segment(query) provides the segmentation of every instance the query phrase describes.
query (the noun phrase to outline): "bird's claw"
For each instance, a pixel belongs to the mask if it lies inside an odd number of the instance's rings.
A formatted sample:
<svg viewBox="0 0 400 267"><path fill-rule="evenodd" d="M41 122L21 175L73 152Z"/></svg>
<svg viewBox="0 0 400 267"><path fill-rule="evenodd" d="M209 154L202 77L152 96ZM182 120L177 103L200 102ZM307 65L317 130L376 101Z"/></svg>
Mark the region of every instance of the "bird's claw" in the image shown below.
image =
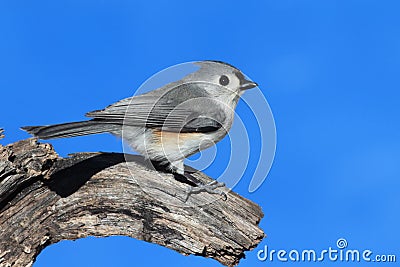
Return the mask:
<svg viewBox="0 0 400 267"><path fill-rule="evenodd" d="M212 194L218 194L222 196L224 201L227 200L227 196L226 193L218 189L220 187L224 187L225 185L225 183L216 181L217 180L213 180L213 181L207 184L198 184L197 186L193 187L191 186L185 197L184 202L185 202L188 200L189 196L193 194L197 194L201 192L206 192Z"/></svg>

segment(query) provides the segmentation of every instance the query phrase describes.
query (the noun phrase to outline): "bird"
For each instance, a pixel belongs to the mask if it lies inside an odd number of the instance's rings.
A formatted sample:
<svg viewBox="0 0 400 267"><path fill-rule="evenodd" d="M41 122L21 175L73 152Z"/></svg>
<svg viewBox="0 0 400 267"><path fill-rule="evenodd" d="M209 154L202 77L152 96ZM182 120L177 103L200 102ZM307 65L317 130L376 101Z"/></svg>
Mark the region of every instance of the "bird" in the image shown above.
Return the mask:
<svg viewBox="0 0 400 267"><path fill-rule="evenodd" d="M214 181L208 184L203 184L191 176L189 172L185 172L184 165L185 158L214 145L225 137L231 128L233 121L236 107L240 98L246 90L257 87L257 83L246 78L240 70L232 65L221 61L210 60L192 62L198 69L180 79L143 94L137 95L123 99L101 110L97 110L86 113L89 120L42 126L25 126L20 128L40 139L51 139L72 137L103 133L110 133L121 138L132 148L154 164L157 168L186 178L191 186L185 201L192 194L201 192L218 193L226 199L226 195L217 189L225 184Z"/></svg>

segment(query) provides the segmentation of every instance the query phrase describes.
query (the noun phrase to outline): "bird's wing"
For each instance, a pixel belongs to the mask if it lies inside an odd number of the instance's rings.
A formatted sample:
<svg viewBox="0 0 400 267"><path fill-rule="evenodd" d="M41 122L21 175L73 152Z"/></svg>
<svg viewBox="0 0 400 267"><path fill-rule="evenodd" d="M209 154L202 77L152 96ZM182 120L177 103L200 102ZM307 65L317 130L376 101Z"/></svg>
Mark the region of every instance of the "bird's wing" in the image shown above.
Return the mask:
<svg viewBox="0 0 400 267"><path fill-rule="evenodd" d="M214 131L220 128L225 120L225 114L221 104L211 98L205 89L198 83L188 83L179 85L164 91L152 92L145 94L124 99L114 104L109 106L103 110L90 112L85 115L93 118L131 126L140 126L152 128L157 128L168 131L181 132L207 132Z"/></svg>

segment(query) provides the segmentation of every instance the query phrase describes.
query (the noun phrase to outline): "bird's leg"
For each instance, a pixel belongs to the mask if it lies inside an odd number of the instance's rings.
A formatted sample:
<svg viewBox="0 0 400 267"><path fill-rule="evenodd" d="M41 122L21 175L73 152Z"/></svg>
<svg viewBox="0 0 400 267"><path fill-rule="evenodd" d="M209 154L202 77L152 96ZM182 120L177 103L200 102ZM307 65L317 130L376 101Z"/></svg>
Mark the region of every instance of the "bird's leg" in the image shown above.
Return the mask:
<svg viewBox="0 0 400 267"><path fill-rule="evenodd" d="M197 185L199 182L200 184L200 181L192 176L190 174L189 176L185 174L173 173L175 179L180 182L183 183L187 184L192 187L198 186Z"/></svg>
<svg viewBox="0 0 400 267"><path fill-rule="evenodd" d="M160 172L164 172L169 173L171 172L170 167L169 169L170 164L163 161L151 160L150 161L150 165L156 170Z"/></svg>
<svg viewBox="0 0 400 267"><path fill-rule="evenodd" d="M197 194L202 192L206 192L212 194L218 194L222 196L225 201L227 198L226 194L218 188L226 185L215 180L207 184L205 184L191 174L196 171L183 171L184 166L183 162L174 162L174 164L157 161L152 160L151 162L154 168L159 171L172 173L177 181L183 183L188 184L190 188L186 195L184 202L188 200L189 196L193 194Z"/></svg>
<svg viewBox="0 0 400 267"><path fill-rule="evenodd" d="M182 168L178 168L171 164L171 163L167 162L154 160L150 160L151 164L152 167L156 170L160 172L169 173L173 174L174 178L179 182L187 184L191 186L196 186L200 181L194 177L190 175L187 176L183 170L183 161L182 164Z"/></svg>

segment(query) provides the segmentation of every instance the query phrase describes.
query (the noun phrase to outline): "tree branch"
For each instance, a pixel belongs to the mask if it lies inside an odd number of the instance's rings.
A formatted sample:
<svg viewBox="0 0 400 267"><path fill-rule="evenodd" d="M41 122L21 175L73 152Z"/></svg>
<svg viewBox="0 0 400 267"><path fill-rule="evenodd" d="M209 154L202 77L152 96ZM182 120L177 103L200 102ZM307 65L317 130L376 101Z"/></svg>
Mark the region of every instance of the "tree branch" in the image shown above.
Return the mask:
<svg viewBox="0 0 400 267"><path fill-rule="evenodd" d="M259 206L233 192L227 192L227 201L222 201L221 196L204 193L191 195L186 203L183 200L189 186L174 179L172 175L151 170L141 156L125 156L119 153L78 153L66 158L60 158L49 144L38 143L35 139L27 139L0 148L0 266L31 266L42 249L49 245L65 239L72 240L89 236L102 236L123 235L158 244L187 255L192 254L212 258L227 266L237 266L245 251L255 248L265 235L258 225L263 215ZM197 171L193 175L204 182L208 182L212 179Z"/></svg>

